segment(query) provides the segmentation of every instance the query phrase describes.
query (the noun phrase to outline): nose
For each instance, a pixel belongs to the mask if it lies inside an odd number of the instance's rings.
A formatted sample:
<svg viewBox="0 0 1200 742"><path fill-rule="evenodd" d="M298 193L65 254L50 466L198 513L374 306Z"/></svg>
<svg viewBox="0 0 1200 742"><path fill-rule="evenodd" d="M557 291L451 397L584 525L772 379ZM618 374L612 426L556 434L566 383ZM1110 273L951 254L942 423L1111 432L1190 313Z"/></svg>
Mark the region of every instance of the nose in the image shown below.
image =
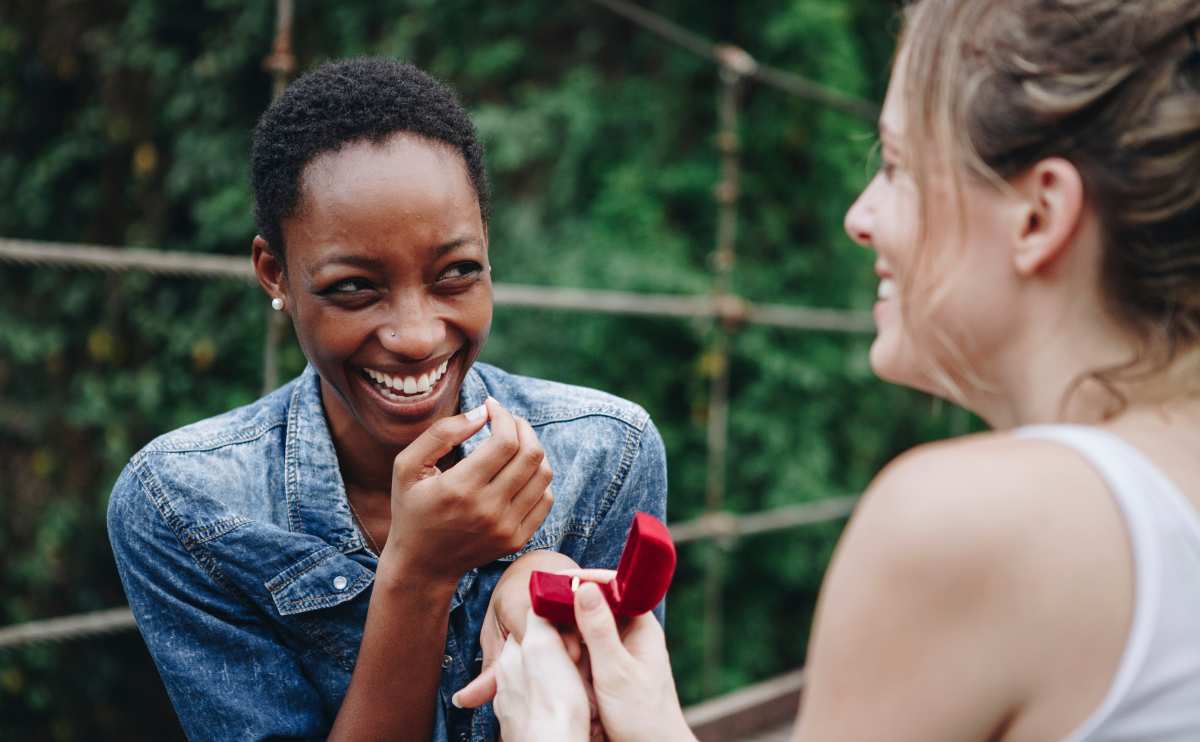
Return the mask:
<svg viewBox="0 0 1200 742"><path fill-rule="evenodd" d="M858 197L845 214L843 227L846 233L852 240L861 246L871 250L872 244L872 233L873 211L867 201L868 191L864 191Z"/></svg>
<svg viewBox="0 0 1200 742"><path fill-rule="evenodd" d="M408 361L421 361L435 354L443 345L446 335L446 323L433 306L420 298L414 297L393 302L389 309L388 319L379 326L378 333L379 341L386 350Z"/></svg>

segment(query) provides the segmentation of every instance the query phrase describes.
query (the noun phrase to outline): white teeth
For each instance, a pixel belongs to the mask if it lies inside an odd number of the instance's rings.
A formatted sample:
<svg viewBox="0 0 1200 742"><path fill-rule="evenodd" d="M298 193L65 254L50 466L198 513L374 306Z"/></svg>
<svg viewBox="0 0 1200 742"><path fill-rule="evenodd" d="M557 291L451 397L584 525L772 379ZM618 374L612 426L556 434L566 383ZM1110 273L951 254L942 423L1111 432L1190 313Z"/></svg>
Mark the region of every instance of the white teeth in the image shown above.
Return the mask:
<svg viewBox="0 0 1200 742"><path fill-rule="evenodd" d="M892 298L896 293L896 285L894 279L886 278L880 281L877 291L877 298L880 300L886 300Z"/></svg>
<svg viewBox="0 0 1200 742"><path fill-rule="evenodd" d="M435 369L419 376L394 376L369 368L364 368L366 375L377 383L382 394L390 399L397 400L403 399L402 395L411 395L424 394L432 390L448 369L449 358Z"/></svg>

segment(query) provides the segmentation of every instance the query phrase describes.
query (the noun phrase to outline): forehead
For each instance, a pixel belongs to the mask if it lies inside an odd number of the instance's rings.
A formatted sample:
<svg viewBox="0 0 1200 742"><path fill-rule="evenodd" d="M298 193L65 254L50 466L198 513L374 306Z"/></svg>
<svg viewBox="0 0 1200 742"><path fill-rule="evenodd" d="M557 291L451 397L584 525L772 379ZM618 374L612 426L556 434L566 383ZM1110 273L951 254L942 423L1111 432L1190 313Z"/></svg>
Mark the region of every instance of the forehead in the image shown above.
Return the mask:
<svg viewBox="0 0 1200 742"><path fill-rule="evenodd" d="M902 48L897 55L890 76L887 91L880 115L879 124L880 131L883 138L893 144L897 143L904 137L906 112L905 97L905 77L908 55L906 49Z"/></svg>
<svg viewBox="0 0 1200 742"><path fill-rule="evenodd" d="M448 144L401 132L380 141L361 140L347 144L337 150L321 153L306 166L301 177L301 199L304 206L311 208L358 203L365 197L380 196L394 198L393 208L401 209L427 201L456 202L475 199L474 189L461 154Z"/></svg>
<svg viewBox="0 0 1200 742"><path fill-rule="evenodd" d="M421 246L482 235L482 222L477 198L462 155L450 145L402 132L379 142L359 141L317 156L306 166L301 179L300 203L295 216L284 223L290 246L300 241L351 247L391 247L399 243Z"/></svg>

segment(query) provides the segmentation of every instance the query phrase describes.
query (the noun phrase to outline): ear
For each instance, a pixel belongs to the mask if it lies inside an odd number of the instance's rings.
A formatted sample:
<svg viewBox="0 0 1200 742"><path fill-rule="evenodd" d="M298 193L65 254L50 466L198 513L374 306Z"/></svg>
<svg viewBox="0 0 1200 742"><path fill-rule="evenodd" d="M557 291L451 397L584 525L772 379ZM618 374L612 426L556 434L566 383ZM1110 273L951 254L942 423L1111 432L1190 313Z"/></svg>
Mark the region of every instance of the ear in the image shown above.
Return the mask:
<svg viewBox="0 0 1200 742"><path fill-rule="evenodd" d="M286 285L286 272L283 264L272 252L267 241L260 236L256 235L252 243L252 260L257 280L269 297L283 299L285 303L285 312L289 304Z"/></svg>
<svg viewBox="0 0 1200 742"><path fill-rule="evenodd" d="M1069 249L1082 222L1084 207L1084 190L1081 176L1073 164L1064 158L1049 158L1039 162L1012 183L1022 197L1018 210L1018 230L1013 258L1018 275L1029 277L1050 266Z"/></svg>

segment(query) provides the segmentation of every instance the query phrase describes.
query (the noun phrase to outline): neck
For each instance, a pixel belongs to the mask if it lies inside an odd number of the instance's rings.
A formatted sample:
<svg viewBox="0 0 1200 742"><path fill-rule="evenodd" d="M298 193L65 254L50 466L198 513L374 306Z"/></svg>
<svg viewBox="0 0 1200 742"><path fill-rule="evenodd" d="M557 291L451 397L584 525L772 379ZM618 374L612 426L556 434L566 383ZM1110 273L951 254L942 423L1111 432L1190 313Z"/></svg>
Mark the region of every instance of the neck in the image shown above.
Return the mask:
<svg viewBox="0 0 1200 742"><path fill-rule="evenodd" d="M351 416L336 396L336 392L322 379L322 403L336 452L343 480L347 488L365 491L390 493L393 460L399 451L381 445L364 430Z"/></svg>
<svg viewBox="0 0 1200 742"><path fill-rule="evenodd" d="M1200 374L1200 347L1180 354L1164 369L1156 369L1140 365L1124 369L1141 352L1140 344L1113 323L1068 321L1030 337L1028 342L1013 344L1009 359L999 359L993 366L994 388L968 395L968 407L996 429L1046 423L1100 424L1133 407L1171 403L1196 396ZM1095 372L1121 368L1119 373L1102 379L1095 376ZM1140 373L1145 368L1153 373Z"/></svg>

